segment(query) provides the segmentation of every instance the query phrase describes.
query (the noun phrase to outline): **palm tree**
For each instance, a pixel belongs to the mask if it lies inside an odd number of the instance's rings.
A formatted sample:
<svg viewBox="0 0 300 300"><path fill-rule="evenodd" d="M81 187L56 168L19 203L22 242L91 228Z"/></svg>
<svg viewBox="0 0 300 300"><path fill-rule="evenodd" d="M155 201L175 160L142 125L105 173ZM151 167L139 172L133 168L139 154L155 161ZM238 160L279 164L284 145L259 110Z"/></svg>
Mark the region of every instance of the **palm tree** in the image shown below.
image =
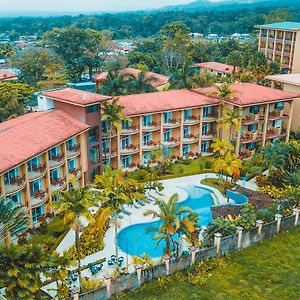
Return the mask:
<svg viewBox="0 0 300 300"><path fill-rule="evenodd" d="M13 46L8 44L7 45L3 44L1 45L0 46L0 58L9 58L7 57L12 56L16 54L16 52Z"/></svg>
<svg viewBox="0 0 300 300"><path fill-rule="evenodd" d="M23 233L28 229L29 225L29 216L26 208L16 204L11 200L5 197L0 195L0 241L2 240L10 244L10 237L13 235L19 235Z"/></svg>
<svg viewBox="0 0 300 300"><path fill-rule="evenodd" d="M97 91L97 93L103 94L109 96L114 96L127 95L128 93L128 81L130 81L131 77L127 74L121 74L117 71L108 71L106 80L103 83Z"/></svg>
<svg viewBox="0 0 300 300"><path fill-rule="evenodd" d="M196 227L198 215L196 216L194 212L191 208L184 206L179 207L178 202L178 195L174 194L169 198L168 202L163 201L165 200L156 199L155 202L159 209L159 211L151 210L147 210L144 214L145 216L150 215L154 218L158 218L162 223L158 230L160 232L154 236L154 239L158 239L157 245L161 243L163 240L166 242L165 253L166 254L171 256L172 252L171 245L172 240L175 234L181 233L185 235L188 240L192 241L192 234L196 231L197 227ZM185 214L185 216L181 218L181 214Z"/></svg>
<svg viewBox="0 0 300 300"><path fill-rule="evenodd" d="M119 134L122 129L121 122L122 121L127 121L130 119L129 118L123 115L122 111L124 107L118 104L119 98L115 98L110 101L104 101L102 104L103 112L102 116L102 120L108 122L109 134L109 161L112 149L112 133L114 127L116 129L118 134ZM108 151L105 151L105 160L106 158L106 152Z"/></svg>
<svg viewBox="0 0 300 300"><path fill-rule="evenodd" d="M80 249L79 234L81 230L82 226L80 219L81 217L85 217L89 221L94 223L94 217L89 209L92 207L97 205L97 200L90 186L75 189L75 179L73 175L71 175L71 186L68 190L55 192L55 195L59 197L60 201L52 202L51 205L58 213L62 214L64 219L64 223L69 225L75 232L75 245L77 260L78 269L79 287L81 290L81 266Z"/></svg>
<svg viewBox="0 0 300 300"><path fill-rule="evenodd" d="M128 80L127 84L129 92L129 94L137 94L144 93L155 92L157 91L155 87L153 85L157 80L157 78L155 77L147 76L147 73L143 72L140 72L137 78L133 77Z"/></svg>
<svg viewBox="0 0 300 300"><path fill-rule="evenodd" d="M227 152L231 151L235 150L234 149L233 145L226 143L228 142L224 139L221 140L217 138L214 138L213 143L212 142L211 147L214 153L218 153L219 155L219 156L223 157Z"/></svg>
<svg viewBox="0 0 300 300"><path fill-rule="evenodd" d="M139 183L135 180L125 178L120 170L113 171L108 167L103 175L97 175L94 181L94 183L101 193L98 198L100 201L103 208L107 207L108 209L106 213L111 215L111 223L113 224L115 232L115 249L116 257L118 257L118 250L117 239L119 223L119 214L121 211L123 206L131 204L138 199L143 200L145 199L144 194L144 189L143 184Z"/></svg>
<svg viewBox="0 0 300 300"><path fill-rule="evenodd" d="M240 170L242 166L242 160L238 159L236 155L229 152L222 157L220 157L214 161L214 171L217 173L221 173L227 175L225 176L235 177L240 175Z"/></svg>
<svg viewBox="0 0 300 300"><path fill-rule="evenodd" d="M225 109L224 111L224 115L221 116L217 121L217 122L221 124L224 129L229 129L229 142L231 142L232 138L232 131L233 129L237 131L238 132L240 132L240 123L242 119L245 119L245 117L240 115L240 111L237 109L232 110L228 109Z"/></svg>
<svg viewBox="0 0 300 300"><path fill-rule="evenodd" d="M217 84L215 85L216 89L215 91L209 93L208 95L211 96L216 96L220 98L221 99L220 112L220 116L223 116L223 108L226 100L229 100L234 98L234 93L238 92L236 91L231 89L229 84L225 83L221 83L223 84ZM219 133L220 138L222 138L222 128L220 128Z"/></svg>

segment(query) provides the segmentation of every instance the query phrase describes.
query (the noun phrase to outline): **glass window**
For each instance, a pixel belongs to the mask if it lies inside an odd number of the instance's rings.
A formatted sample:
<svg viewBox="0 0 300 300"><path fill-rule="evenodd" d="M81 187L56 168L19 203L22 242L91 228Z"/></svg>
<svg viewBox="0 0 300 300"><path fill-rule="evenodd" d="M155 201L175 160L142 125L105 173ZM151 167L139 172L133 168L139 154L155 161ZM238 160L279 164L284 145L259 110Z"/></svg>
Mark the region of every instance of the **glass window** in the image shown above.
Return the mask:
<svg viewBox="0 0 300 300"><path fill-rule="evenodd" d="M73 149L76 143L76 138L74 137L70 139L66 142L67 146L68 151L69 149Z"/></svg>
<svg viewBox="0 0 300 300"><path fill-rule="evenodd" d="M128 121L123 121L122 119L121 123L122 125L122 129L128 129L130 126L130 121L126 120Z"/></svg>
<svg viewBox="0 0 300 300"><path fill-rule="evenodd" d="M71 158L68 162L68 170L70 171L76 169L76 160L74 157L72 160Z"/></svg>
<svg viewBox="0 0 300 300"><path fill-rule="evenodd" d="M98 142L99 140L99 129L96 125L96 127L91 128L88 133L88 136L89 144L93 144Z"/></svg>
<svg viewBox="0 0 300 300"><path fill-rule="evenodd" d="M208 114L210 113L211 107L203 107L203 118L207 118Z"/></svg>
<svg viewBox="0 0 300 300"><path fill-rule="evenodd" d="M172 119L172 112L165 112L163 116L164 120L165 125L166 123L170 123Z"/></svg>
<svg viewBox="0 0 300 300"><path fill-rule="evenodd" d="M131 138L128 136L124 136L126 137L122 137L121 140L121 148L122 150L126 150L129 146L131 143Z"/></svg>
<svg viewBox="0 0 300 300"><path fill-rule="evenodd" d="M145 145L151 141L152 139L152 133L147 133L145 134L144 134L142 138L143 142L143 145Z"/></svg>
<svg viewBox="0 0 300 300"><path fill-rule="evenodd" d="M27 165L28 167L28 171L31 172L35 170L35 167L38 167L40 164L40 156L38 156L34 158L29 161L28 161Z"/></svg>
<svg viewBox="0 0 300 300"><path fill-rule="evenodd" d="M38 218L44 215L44 205L41 205L41 206L33 208L32 211L32 218L34 223L36 223L38 220Z"/></svg>
<svg viewBox="0 0 300 300"><path fill-rule="evenodd" d="M59 154L59 147L57 146L49 150L49 158L51 159L58 156Z"/></svg>
<svg viewBox="0 0 300 300"><path fill-rule="evenodd" d="M256 148L256 144L257 143L254 142L246 144L246 148L251 151L255 149Z"/></svg>
<svg viewBox="0 0 300 300"><path fill-rule="evenodd" d="M172 136L172 129L168 129L164 131L164 142L168 142Z"/></svg>
<svg viewBox="0 0 300 300"><path fill-rule="evenodd" d="M184 120L189 119L192 115L192 109L186 109L188 110L184 110Z"/></svg>
<svg viewBox="0 0 300 300"><path fill-rule="evenodd" d="M207 135L208 131L208 123L204 123L202 127L202 135Z"/></svg>
<svg viewBox="0 0 300 300"><path fill-rule="evenodd" d="M276 128L280 128L282 125L282 120L276 120L274 121L273 122L273 127Z"/></svg>
<svg viewBox="0 0 300 300"><path fill-rule="evenodd" d="M277 102L277 104L276 102L274 106L275 108L275 109L279 110L283 110L284 108L284 102Z"/></svg>
<svg viewBox="0 0 300 300"><path fill-rule="evenodd" d="M190 145L186 145L184 146L183 147L183 156L187 156L187 155L190 151Z"/></svg>
<svg viewBox="0 0 300 300"><path fill-rule="evenodd" d="M258 114L260 110L260 106L258 105L254 105L250 107L250 113L254 114Z"/></svg>
<svg viewBox="0 0 300 300"><path fill-rule="evenodd" d="M109 140L106 139L102 141L102 152L104 153L108 152L109 148Z"/></svg>
<svg viewBox="0 0 300 300"><path fill-rule="evenodd" d="M131 156L126 156L122 158L121 161L121 168L128 168L131 163Z"/></svg>
<svg viewBox="0 0 300 300"><path fill-rule="evenodd" d="M256 132L258 129L258 124L251 124L249 125L248 126L248 131L252 132Z"/></svg>
<svg viewBox="0 0 300 300"><path fill-rule="evenodd" d="M147 164L151 157L151 153L152 152L148 151L144 153L142 157L142 164L145 165Z"/></svg>
<svg viewBox="0 0 300 300"><path fill-rule="evenodd" d="M152 123L152 115L145 115L143 116L142 117L142 123L143 127L145 127L149 126L149 123Z"/></svg>
<svg viewBox="0 0 300 300"><path fill-rule="evenodd" d="M42 190L42 180L40 179L35 181L34 180L31 184L30 182L30 196L33 197L35 196L35 194Z"/></svg>
<svg viewBox="0 0 300 300"><path fill-rule="evenodd" d="M191 128L189 125L187 128L186 126L183 130L183 137L185 138L189 136L191 132Z"/></svg>
<svg viewBox="0 0 300 300"><path fill-rule="evenodd" d="M17 193L12 195L6 198L10 200L11 200L15 203L18 204L22 204L22 196L20 192Z"/></svg>
<svg viewBox="0 0 300 300"><path fill-rule="evenodd" d="M205 141L201 143L201 152L205 152L204 153L207 151L208 147L208 143L209 142Z"/></svg>
<svg viewBox="0 0 300 300"><path fill-rule="evenodd" d="M93 146L89 148L89 156L90 164L98 164L100 161L100 154L99 147L97 146Z"/></svg>
<svg viewBox="0 0 300 300"><path fill-rule="evenodd" d="M11 184L15 178L17 178L19 174L19 170L20 169L16 168L9 171L10 172L5 173L4 178L4 183L7 184Z"/></svg>
<svg viewBox="0 0 300 300"><path fill-rule="evenodd" d="M86 109L86 113L89 113L96 112L100 111L100 106L99 104L95 104L95 105L88 106Z"/></svg>
<svg viewBox="0 0 300 300"><path fill-rule="evenodd" d="M60 178L60 169L55 169L51 171L50 174L50 180L53 181L54 181Z"/></svg>

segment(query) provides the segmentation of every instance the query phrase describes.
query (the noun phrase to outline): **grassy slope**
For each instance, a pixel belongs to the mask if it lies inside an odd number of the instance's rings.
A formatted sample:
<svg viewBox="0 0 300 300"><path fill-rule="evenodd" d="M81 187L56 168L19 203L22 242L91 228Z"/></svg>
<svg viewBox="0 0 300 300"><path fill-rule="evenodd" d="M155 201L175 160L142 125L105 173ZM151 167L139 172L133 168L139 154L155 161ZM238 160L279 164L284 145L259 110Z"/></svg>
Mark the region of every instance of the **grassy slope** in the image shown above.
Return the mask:
<svg viewBox="0 0 300 300"><path fill-rule="evenodd" d="M218 267L211 272L211 276L201 285L195 285L188 282L186 274L183 281L176 280L173 275L170 282L162 289L159 288L156 281L151 282L140 289L127 294L120 298L125 299L140 299L147 300L161 299L165 300L206 299L226 299L230 300L249 299L253 300L276 299L300 299L299 260L300 262L300 227L293 231L281 234L277 237L256 245L232 256L231 260L224 265Z"/></svg>

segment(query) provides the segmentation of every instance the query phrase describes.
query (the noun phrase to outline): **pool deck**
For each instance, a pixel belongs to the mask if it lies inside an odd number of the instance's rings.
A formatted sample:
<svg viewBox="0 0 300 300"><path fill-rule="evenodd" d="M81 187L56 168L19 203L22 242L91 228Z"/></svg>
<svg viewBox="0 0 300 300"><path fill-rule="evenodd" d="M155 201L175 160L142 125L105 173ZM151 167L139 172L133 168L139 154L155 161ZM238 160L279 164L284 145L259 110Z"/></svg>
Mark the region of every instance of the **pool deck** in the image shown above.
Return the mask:
<svg viewBox="0 0 300 300"><path fill-rule="evenodd" d="M160 181L163 185L164 189L161 194L161 195L154 191L148 192L148 194L156 198L167 200L174 194L177 193L179 197L179 201L185 201L188 196L187 192L180 188L190 185L202 186L206 189L211 190L215 195L218 200L219 204L225 204L227 200L222 195L217 189L204 185L199 184L201 180L207 178L220 178L217 174L211 173L205 173L207 174L202 174L165 180ZM120 214L119 225L118 231L119 231L130 225L151 222L157 220L152 218L151 216L144 216L144 211L151 209L157 210L157 206L152 203L149 204L145 203L145 206L139 208L127 206L126 208L131 214L129 216L123 213ZM106 233L104 239L105 248L103 250L87 256L81 260L81 265L87 265L103 258L110 259L110 255L115 254L115 237L114 228L112 225ZM75 243L75 232L71 229L57 248L56 251L60 254L69 249ZM113 267L108 266L107 262L104 262L103 271L99 272L93 277L89 269L83 270L82 273L82 277L96 278L103 279L103 275L110 275L113 271ZM124 252L119 247L119 256L123 256L125 259L124 264L130 264L132 259L130 255ZM254 190L258 189L253 179L245 183L245 187ZM53 288L53 284L44 287L50 295L55 295L48 289ZM83 219L84 226L87 226L88 222ZM134 270L133 266L128 271L132 271ZM238 184L243 185L240 180Z"/></svg>

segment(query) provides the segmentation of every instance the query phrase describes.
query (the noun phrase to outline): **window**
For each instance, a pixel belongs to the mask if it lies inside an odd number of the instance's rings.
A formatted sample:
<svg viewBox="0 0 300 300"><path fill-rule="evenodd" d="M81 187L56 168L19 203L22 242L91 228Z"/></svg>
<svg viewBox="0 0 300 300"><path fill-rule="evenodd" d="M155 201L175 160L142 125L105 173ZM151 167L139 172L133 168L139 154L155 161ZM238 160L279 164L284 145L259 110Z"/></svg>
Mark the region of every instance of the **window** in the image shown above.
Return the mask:
<svg viewBox="0 0 300 300"><path fill-rule="evenodd" d="M246 148L251 151L255 149L256 148L256 144L257 143L254 142L246 144Z"/></svg>
<svg viewBox="0 0 300 300"><path fill-rule="evenodd" d="M103 133L107 133L108 129L108 121L101 121L102 134Z"/></svg>
<svg viewBox="0 0 300 300"><path fill-rule="evenodd" d="M29 173L30 172L34 171L34 167L36 167L40 165L40 156L38 156L34 158L27 163L28 169Z"/></svg>
<svg viewBox="0 0 300 300"><path fill-rule="evenodd" d="M122 138L121 139L121 148L122 150L126 150L129 146L131 142L131 140L129 136L127 136Z"/></svg>
<svg viewBox="0 0 300 300"><path fill-rule="evenodd" d="M70 171L76 169L76 160L74 157L72 160L71 158L68 162L68 170Z"/></svg>
<svg viewBox="0 0 300 300"><path fill-rule="evenodd" d="M165 112L163 116L165 125L166 123L170 123L170 122L172 119L172 112Z"/></svg>
<svg viewBox="0 0 300 300"><path fill-rule="evenodd" d="M42 190L42 180L40 179L35 181L34 180L31 184L30 182L30 195L32 198L36 195L34 194Z"/></svg>
<svg viewBox="0 0 300 300"><path fill-rule="evenodd" d="M52 159L52 157L55 157L59 155L59 147L57 147L59 146L55 147L49 150L49 158Z"/></svg>
<svg viewBox="0 0 300 300"><path fill-rule="evenodd" d="M105 139L107 140L103 140L102 143L102 151L103 153L107 153L109 149L109 140Z"/></svg>
<svg viewBox="0 0 300 300"><path fill-rule="evenodd" d="M164 142L168 142L172 136L172 130L170 129L166 130L165 130L163 134L164 136Z"/></svg>
<svg viewBox="0 0 300 300"><path fill-rule="evenodd" d="M186 145L184 146L183 147L183 156L187 156L187 155L190 151L190 145Z"/></svg>
<svg viewBox="0 0 300 300"><path fill-rule="evenodd" d="M144 153L142 157L142 164L145 165L147 164L151 157L151 153L152 152L148 151Z"/></svg>
<svg viewBox="0 0 300 300"><path fill-rule="evenodd" d="M184 120L189 119L192 115L192 109L188 109L184 111Z"/></svg>
<svg viewBox="0 0 300 300"><path fill-rule="evenodd" d="M38 207L32 209L32 218L34 223L36 223L38 220L38 218L44 215L44 205L42 205Z"/></svg>
<svg viewBox="0 0 300 300"><path fill-rule="evenodd" d="M256 132L258 129L258 124L251 124L249 125L248 126L248 131L252 132Z"/></svg>
<svg viewBox="0 0 300 300"><path fill-rule="evenodd" d="M254 105L250 107L250 113L254 114L258 114L260 110L260 106L258 105Z"/></svg>
<svg viewBox="0 0 300 300"><path fill-rule="evenodd" d="M19 174L19 169L17 168L14 169L9 171L10 172L5 173L4 178L4 183L7 184L11 184L13 179L17 178Z"/></svg>
<svg viewBox="0 0 300 300"><path fill-rule="evenodd" d="M207 152L208 147L208 143L209 142L205 141L201 143L201 152L205 152L203 153Z"/></svg>
<svg viewBox="0 0 300 300"><path fill-rule="evenodd" d="M186 126L183 130L183 137L185 138L189 136L191 132L191 128L189 125L187 128Z"/></svg>
<svg viewBox="0 0 300 300"><path fill-rule="evenodd" d="M273 127L276 128L280 128L282 125L282 120L276 120L274 121L273 122Z"/></svg>
<svg viewBox="0 0 300 300"><path fill-rule="evenodd" d="M96 127L91 128L88 133L88 138L89 144L93 144L98 142L99 140L99 129L96 125Z"/></svg>
<svg viewBox="0 0 300 300"><path fill-rule="evenodd" d="M142 123L143 127L145 127L149 126L149 123L152 123L152 115L145 115L143 116L142 117Z"/></svg>
<svg viewBox="0 0 300 300"><path fill-rule="evenodd" d="M17 193L12 195L8 197L7 198L11 200L15 203L18 204L22 204L22 197L20 192Z"/></svg>
<svg viewBox="0 0 300 300"><path fill-rule="evenodd" d="M74 147L76 143L76 138L75 137L70 139L66 142L67 148L68 150L74 148Z"/></svg>
<svg viewBox="0 0 300 300"><path fill-rule="evenodd" d="M131 162L131 156L126 156L122 158L121 161L121 168L128 168Z"/></svg>
<svg viewBox="0 0 300 300"><path fill-rule="evenodd" d="M204 123L202 127L202 135L207 135L208 131L208 123Z"/></svg>
<svg viewBox="0 0 300 300"><path fill-rule="evenodd" d="M60 169L54 169L56 170L52 170L50 173L50 180L53 181L54 181L60 178Z"/></svg>
<svg viewBox="0 0 300 300"><path fill-rule="evenodd" d="M145 134L144 134L142 138L143 142L143 145L145 145L151 141L152 139L152 133L147 133Z"/></svg>
<svg viewBox="0 0 300 300"><path fill-rule="evenodd" d="M210 113L211 107L203 107L203 118L207 118L208 114Z"/></svg>
<svg viewBox="0 0 300 300"><path fill-rule="evenodd" d="M122 119L121 123L122 125L122 129L127 129L130 127L130 123L127 119L127 121L123 121Z"/></svg>
<svg viewBox="0 0 300 300"><path fill-rule="evenodd" d="M89 154L90 164L96 164L100 162L100 154L99 147L97 146L93 146L89 148Z"/></svg>
<svg viewBox="0 0 300 300"><path fill-rule="evenodd" d="M283 110L284 108L284 102L277 102L277 104L276 102L274 106L275 108L275 109L279 110Z"/></svg>
<svg viewBox="0 0 300 300"><path fill-rule="evenodd" d="M98 104L94 104L96 105L93 105L86 107L86 113L91 113L100 111L100 105Z"/></svg>

